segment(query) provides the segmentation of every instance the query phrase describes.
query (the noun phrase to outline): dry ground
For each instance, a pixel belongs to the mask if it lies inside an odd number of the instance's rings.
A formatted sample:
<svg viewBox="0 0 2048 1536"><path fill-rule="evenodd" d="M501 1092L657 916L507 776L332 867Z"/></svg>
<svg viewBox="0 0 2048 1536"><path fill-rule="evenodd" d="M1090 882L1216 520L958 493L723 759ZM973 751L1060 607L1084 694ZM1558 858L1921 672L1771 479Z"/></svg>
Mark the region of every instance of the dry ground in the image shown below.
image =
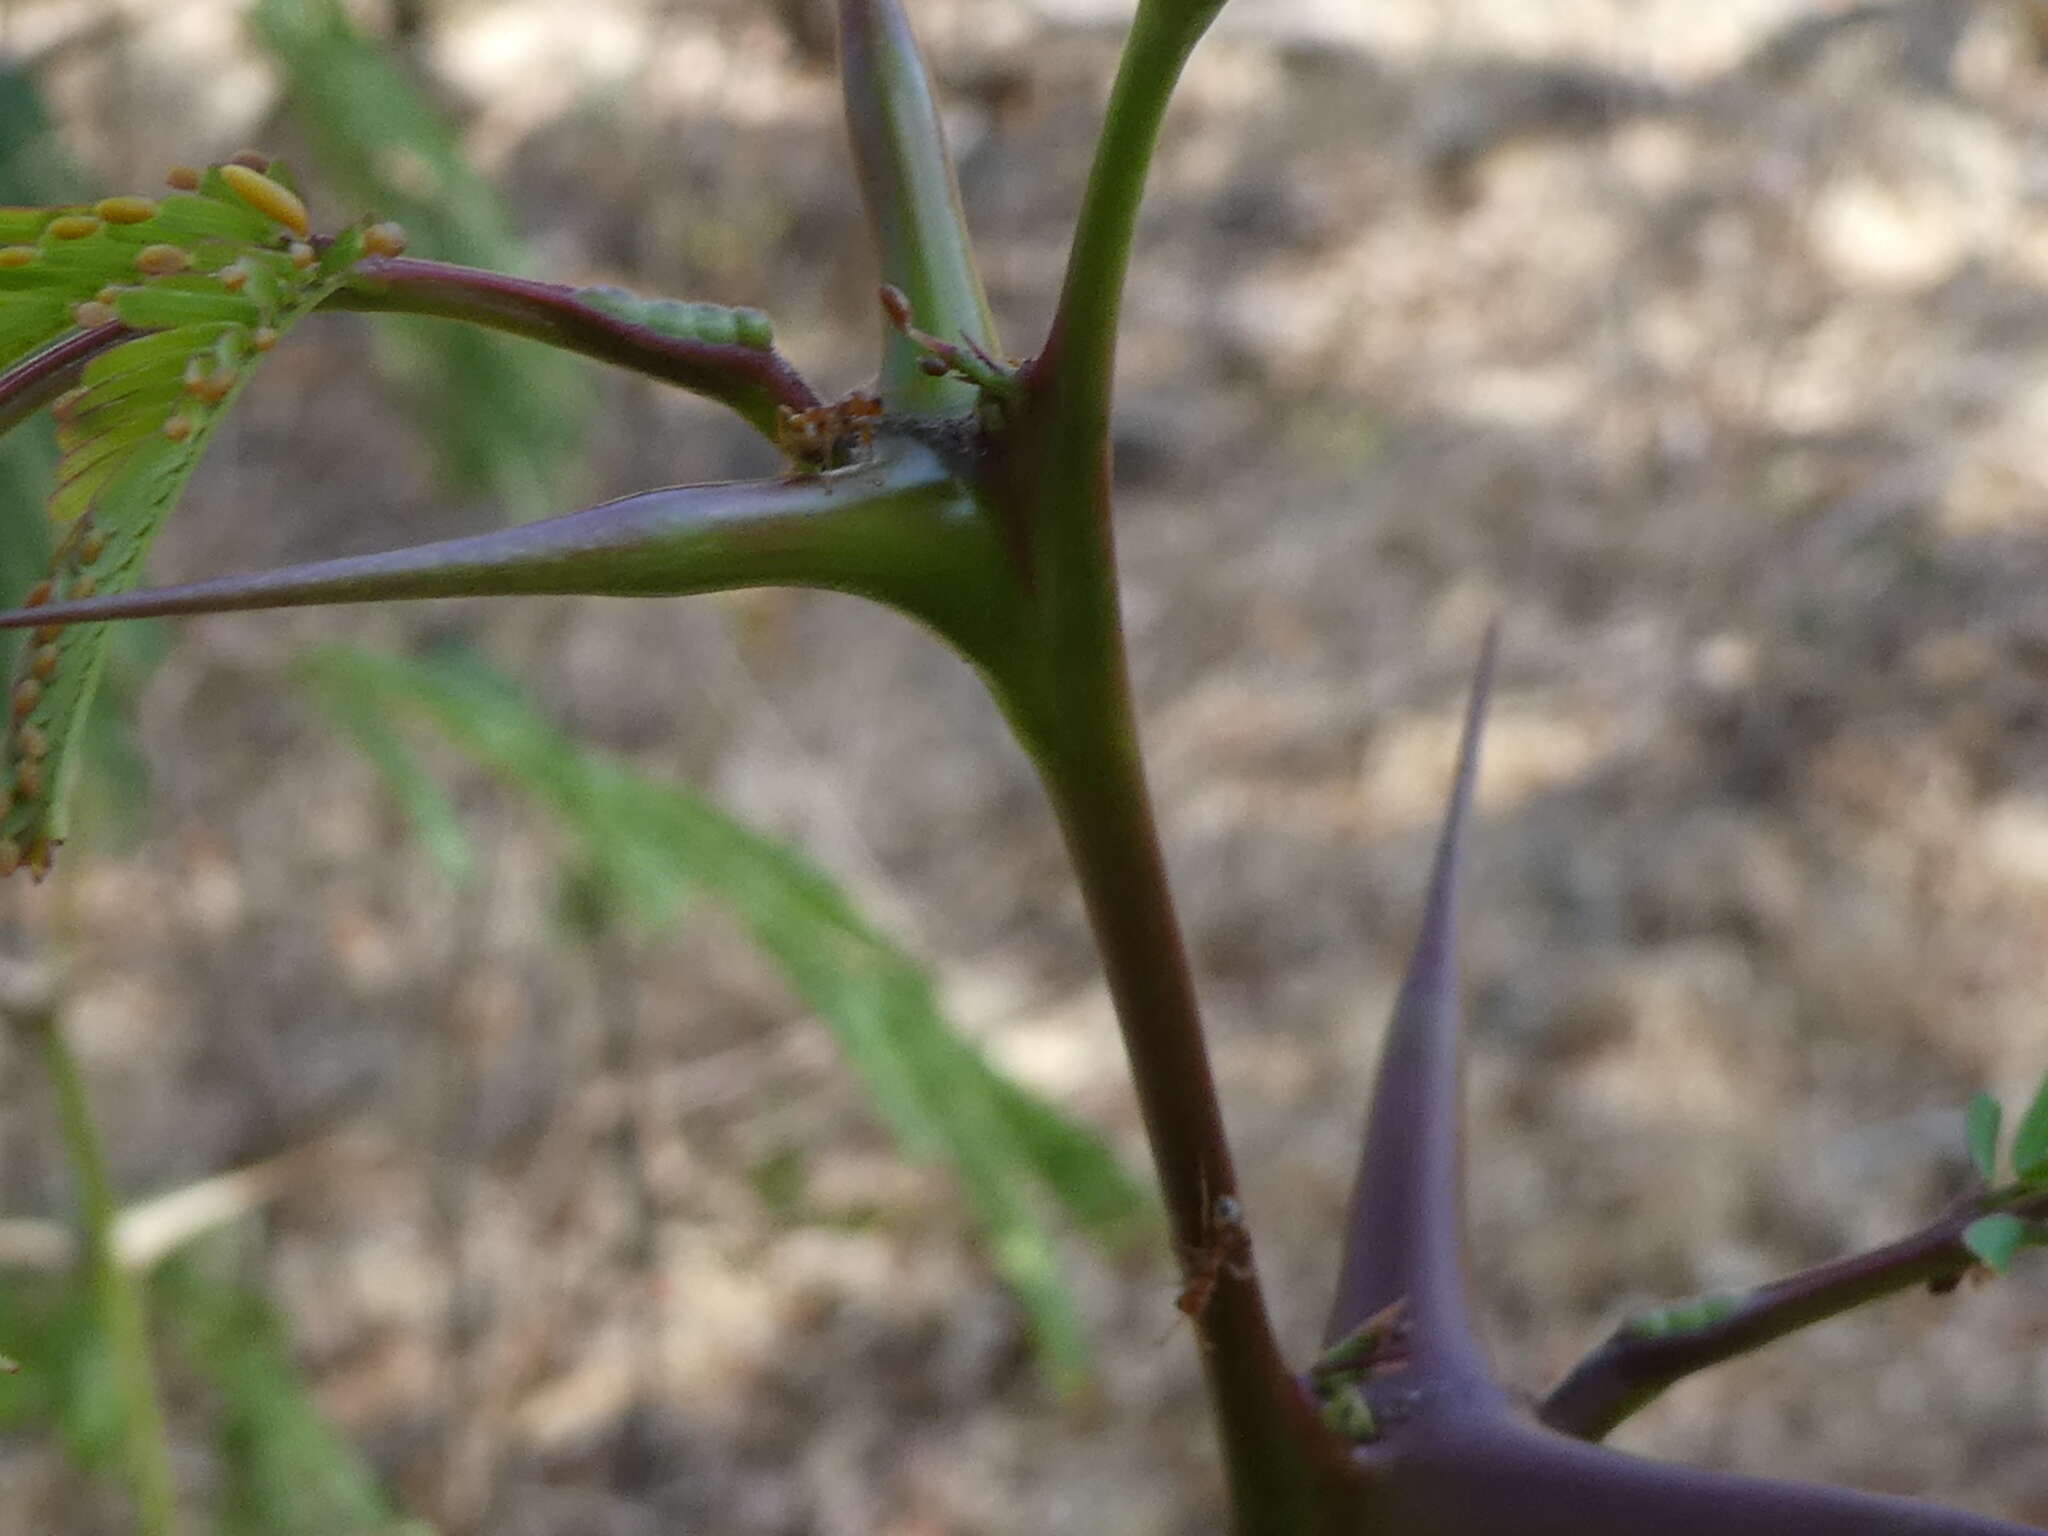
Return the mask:
<svg viewBox="0 0 2048 1536"><path fill-rule="evenodd" d="M1631 1304L1765 1277L1915 1224L1965 1178L1958 1105L1979 1084L2021 1094L2048 1060L2048 78L2018 5L1452 0L1243 0L1197 57L1166 139L1131 291L1118 449L1131 628L1151 761L1262 1254L1289 1342L1312 1344L1374 1052L1414 914L1460 695L1486 617L1509 623L1470 902L1474 1226L1481 1293L1503 1361L1535 1388ZM288 657L310 640L468 634L580 731L792 838L859 888L1007 1062L1143 1155L1079 908L1030 777L967 673L907 626L845 600L773 597L742 603L535 602L187 623L140 711L154 787L139 848L77 861L77 1025L128 1188L155 1189L306 1140L320 1148L262 1228L261 1264L325 1405L417 1509L454 1533L1164 1536L1216 1530L1216 1476L1169 1263L1072 1258L1103 1358L1100 1402L1082 1412L1051 1402L942 1182L898 1165L820 1032L718 919L592 958L549 938L557 840L473 775L459 775L487 871L466 895L442 885L375 781L289 686ZM829 388L858 382L875 317L832 91L807 4L479 1L439 6L436 62L550 274L771 306L789 351ZM1898 1300L1679 1389L1619 1436L1641 1452L1907 1491L2048 1524L2048 1265L2005 1284ZM490 508L448 504L349 321L285 351L157 559L164 579L486 525ZM1043 326L1116 31L1083 1L916 0L949 100L968 206L1012 347ZM108 185L150 185L162 160L276 138L267 79L220 4L162 6L52 76L75 141ZM692 402L608 384L586 493L766 468L744 436ZM9 1214L61 1208L46 1108L26 1061L0 1047L0 1198ZM0 1531L111 1533L119 1515L30 1446L0 1447ZM33 952L61 918L49 889L0 892L11 947ZM647 1143L634 1170L608 1151L624 1115Z"/></svg>

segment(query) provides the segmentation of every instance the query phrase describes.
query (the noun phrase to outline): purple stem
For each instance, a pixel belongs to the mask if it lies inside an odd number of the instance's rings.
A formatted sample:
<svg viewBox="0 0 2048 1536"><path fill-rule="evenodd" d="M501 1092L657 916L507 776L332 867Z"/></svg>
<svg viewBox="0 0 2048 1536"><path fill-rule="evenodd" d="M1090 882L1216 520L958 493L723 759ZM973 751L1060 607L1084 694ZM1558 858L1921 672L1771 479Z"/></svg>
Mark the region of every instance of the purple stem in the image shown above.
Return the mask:
<svg viewBox="0 0 2048 1536"><path fill-rule="evenodd" d="M2035 1528L1906 1499L1810 1484L1772 1480L1649 1461L1554 1434L1498 1412L1447 1411L1438 1420L1400 1436L1399 1455L1387 1459L1374 1513L1382 1518L1357 1530L1410 1536L1765 1536L2039 1536Z"/></svg>
<svg viewBox="0 0 2048 1536"><path fill-rule="evenodd" d="M1639 1335L1625 1324L1576 1365L1543 1401L1538 1416L1551 1428L1585 1440L1598 1440L1674 1383L1691 1374L1760 1347L1806 1327L1916 1285L1950 1283L1980 1264L1961 1239L1969 1223L1998 1208L2027 1219L2048 1218L2048 1191L2021 1202L1995 1206L1979 1200L1950 1213L1908 1237L1869 1252L1838 1259L1756 1288L1726 1316L1708 1325L1661 1337Z"/></svg>
<svg viewBox="0 0 2048 1536"><path fill-rule="evenodd" d="M140 333L118 322L72 333L0 372L0 435L47 406L78 382L86 364L95 356Z"/></svg>

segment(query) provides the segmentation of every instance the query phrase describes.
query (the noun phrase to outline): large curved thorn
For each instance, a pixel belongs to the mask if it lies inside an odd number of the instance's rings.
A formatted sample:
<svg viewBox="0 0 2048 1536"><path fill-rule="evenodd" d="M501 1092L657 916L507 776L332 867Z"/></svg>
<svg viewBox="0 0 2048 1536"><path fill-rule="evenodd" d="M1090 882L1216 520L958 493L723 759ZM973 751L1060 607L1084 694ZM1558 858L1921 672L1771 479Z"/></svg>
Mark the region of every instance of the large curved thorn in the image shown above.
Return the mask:
<svg viewBox="0 0 2048 1536"><path fill-rule="evenodd" d="M1422 924L1385 1044L1364 1150L1350 1205L1343 1262L1325 1339L1334 1342L1396 1302L1405 1303L1415 1363L1426 1374L1478 1387L1492 1378L1467 1305L1463 1258L1461 1017L1455 963L1457 899L1464 843L1498 641L1497 628L1489 628L1484 642L1465 723L1455 780L1440 837Z"/></svg>
<svg viewBox="0 0 2048 1536"><path fill-rule="evenodd" d="M896 439L867 464L829 473L655 490L539 522L425 545L2 612L0 626L12 628L127 618L392 600L516 594L677 595L771 585L814 587L866 595L919 617L967 649L994 618L1003 585L987 564L1005 559L966 491L927 448Z"/></svg>

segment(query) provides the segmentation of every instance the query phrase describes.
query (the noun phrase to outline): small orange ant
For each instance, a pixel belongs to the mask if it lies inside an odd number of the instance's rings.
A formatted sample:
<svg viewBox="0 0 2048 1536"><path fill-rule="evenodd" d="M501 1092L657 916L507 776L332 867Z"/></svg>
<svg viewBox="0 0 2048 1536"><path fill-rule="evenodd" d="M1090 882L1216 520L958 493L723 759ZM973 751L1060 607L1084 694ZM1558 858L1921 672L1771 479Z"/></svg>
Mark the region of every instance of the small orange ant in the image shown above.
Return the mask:
<svg viewBox="0 0 2048 1536"><path fill-rule="evenodd" d="M1239 1279L1251 1278L1251 1242L1241 1202L1234 1196L1222 1195L1205 1204L1205 1232L1201 1244L1182 1250L1184 1284L1174 1304L1191 1322L1200 1323L1224 1274Z"/></svg>
<svg viewBox="0 0 2048 1536"><path fill-rule="evenodd" d="M866 390L855 390L837 402L801 411L785 405L777 408L776 446L801 470L814 473L843 463L855 452L864 452L872 443L876 423L883 412L880 399Z"/></svg>

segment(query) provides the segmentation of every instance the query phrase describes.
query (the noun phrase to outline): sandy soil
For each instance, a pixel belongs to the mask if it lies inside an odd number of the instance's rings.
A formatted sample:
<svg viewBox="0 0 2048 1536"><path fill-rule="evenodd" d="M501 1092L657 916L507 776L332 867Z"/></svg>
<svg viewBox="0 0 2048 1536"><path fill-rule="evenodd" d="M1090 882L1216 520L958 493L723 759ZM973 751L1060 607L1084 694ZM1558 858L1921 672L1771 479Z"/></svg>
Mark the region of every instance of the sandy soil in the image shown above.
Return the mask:
<svg viewBox="0 0 2048 1536"><path fill-rule="evenodd" d="M1409 938L1462 690L1487 617L1508 620L1468 913L1477 1279L1501 1360L1536 1389L1633 1304L1763 1278L1913 1226L1966 1179L1958 1106L1979 1085L2022 1095L2048 1060L2048 81L2017 6L1566 3L1243 0L1190 68L1146 213L1120 384L1121 547L1148 748L1263 1261L1290 1344L1313 1341L1378 1036ZM1169 1263L1071 1255L1103 1359L1100 1398L1084 1411L1050 1400L944 1181L898 1163L820 1031L717 916L592 956L552 939L559 841L540 820L451 762L486 868L467 894L442 884L375 781L289 684L290 655L313 640L470 636L587 738L696 784L820 858L941 974L956 1011L1014 1068L1144 1156L1078 904L1029 773L966 671L909 627L850 601L773 596L732 603L527 602L187 623L140 707L153 786L139 847L77 860L75 1021L128 1188L157 1189L289 1146L317 1144L253 1247L326 1407L446 1532L1165 1536L1216 1530L1217 1477ZM808 5L479 2L441 7L434 59L549 273L771 307L787 350L828 389L859 382L874 322L831 79ZM1682 1387L1618 1437L1640 1452L1909 1492L2048 1524L2048 1265L2003 1284L1898 1300ZM156 560L164 579L488 525L490 508L450 502L347 320L284 352ZM1083 4L920 0L991 290L1013 349L1043 327L1115 42L1114 15ZM51 75L75 143L108 184L152 184L174 133L182 155L292 140L226 5L163 8ZM583 494L766 468L743 433L691 402L608 381ZM10 1214L62 1209L46 1106L24 1059L0 1043L0 1200ZM0 1531L115 1532L120 1516L33 1447L0 1445ZM48 944L52 894L9 887L0 905L15 950ZM610 1152L622 1116L643 1136L636 1166ZM795 1209L762 1173L801 1169Z"/></svg>

